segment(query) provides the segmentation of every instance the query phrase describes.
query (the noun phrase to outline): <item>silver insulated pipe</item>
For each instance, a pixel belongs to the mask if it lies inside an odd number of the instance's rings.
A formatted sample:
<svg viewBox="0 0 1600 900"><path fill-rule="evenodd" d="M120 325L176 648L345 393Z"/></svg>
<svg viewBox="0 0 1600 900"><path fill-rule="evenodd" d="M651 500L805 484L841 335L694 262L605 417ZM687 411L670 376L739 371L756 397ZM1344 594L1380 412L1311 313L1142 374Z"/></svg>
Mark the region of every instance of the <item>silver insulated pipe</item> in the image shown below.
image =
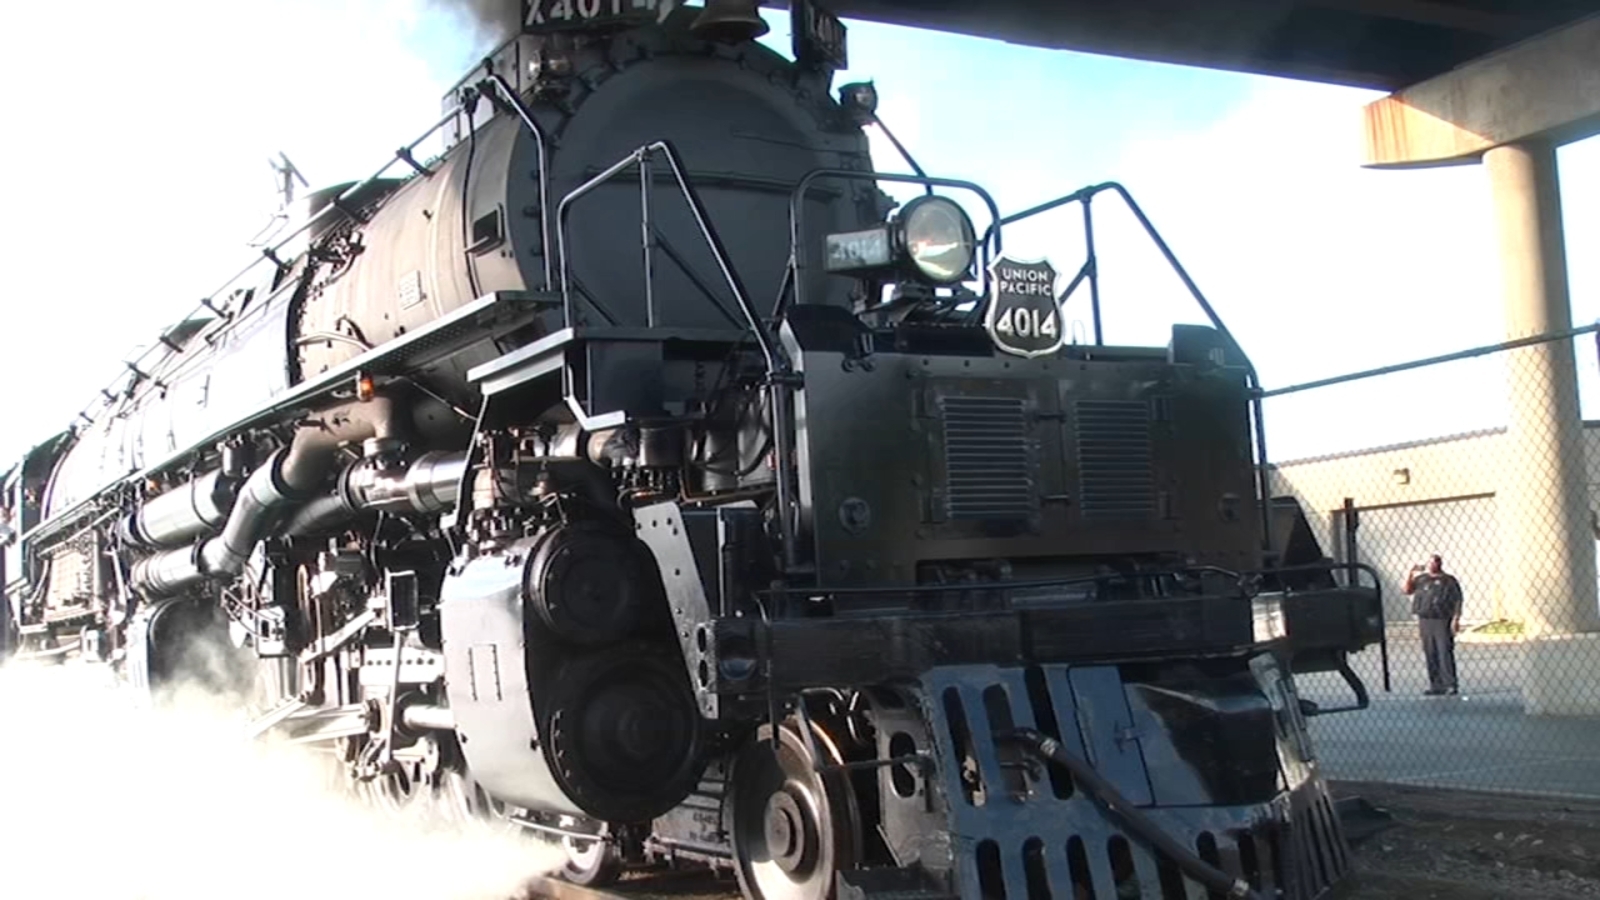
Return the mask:
<svg viewBox="0 0 1600 900"><path fill-rule="evenodd" d="M138 546L154 548L184 546L203 535L214 533L225 524L236 499L240 479L227 477L218 469L148 500L122 521L122 534L125 539Z"/></svg>
<svg viewBox="0 0 1600 900"><path fill-rule="evenodd" d="M277 531L273 527L288 519L282 533L307 534L361 512L376 510L400 513L432 514L452 508L458 495L460 479L466 467L466 452L424 454L397 472L377 469L366 459L347 470L337 495L319 497L297 507L290 506L295 498L280 474L286 452L280 450L252 475L238 497L236 513L222 534L198 546L181 548L155 555L133 566L132 585L153 597L176 593L206 577L217 575L237 577L258 541ZM290 519L285 513L292 508L297 510Z"/></svg>
<svg viewBox="0 0 1600 900"><path fill-rule="evenodd" d="M302 425L287 448L280 448L249 476L232 506L221 534L198 546L184 547L157 554L138 563L131 569L131 587L149 596L171 595L210 576L237 577L257 544L277 529L292 512L319 494L337 460L340 446L349 441L391 438L395 413L392 401L381 395L365 402L359 402L324 412Z"/></svg>

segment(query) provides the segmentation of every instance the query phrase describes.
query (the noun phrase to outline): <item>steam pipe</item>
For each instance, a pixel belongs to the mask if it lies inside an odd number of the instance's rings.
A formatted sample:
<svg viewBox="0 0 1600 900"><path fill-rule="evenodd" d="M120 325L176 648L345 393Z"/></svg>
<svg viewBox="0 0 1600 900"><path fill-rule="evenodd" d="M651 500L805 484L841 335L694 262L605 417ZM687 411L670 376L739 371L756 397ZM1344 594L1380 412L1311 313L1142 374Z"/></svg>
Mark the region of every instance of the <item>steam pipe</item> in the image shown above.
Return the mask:
<svg viewBox="0 0 1600 900"><path fill-rule="evenodd" d="M270 530L284 510L300 498L286 475L288 461L294 458L294 444L290 448L278 450L261 466L255 470L245 484L221 535L210 539L202 547L199 560L204 573L236 576L243 571L244 565L255 546Z"/></svg>
<svg viewBox="0 0 1600 900"><path fill-rule="evenodd" d="M434 513L443 511L453 506L459 491L459 485L467 466L467 452L430 452L419 456L402 471L382 469L372 461L365 460L350 467L341 478L339 492L343 504L349 512L372 510L392 512Z"/></svg>
<svg viewBox="0 0 1600 900"><path fill-rule="evenodd" d="M151 596L172 595L208 577L238 577L258 542L274 532L298 536L320 533L364 511L434 514L455 508L468 466L468 452L428 452L403 467L385 464L377 458L362 459L343 470L333 494L314 495L315 489L325 482L342 442L372 437L390 438L393 410L387 399L378 399L346 409L298 432L288 448L279 449L247 479L222 534L200 545L177 548L142 560L132 568L131 586ZM615 428L589 433L569 423L536 449L539 460L580 460L603 466L638 452Z"/></svg>
<svg viewBox="0 0 1600 900"><path fill-rule="evenodd" d="M283 532L289 536L298 537L323 533L352 515L341 496L329 495L314 499L298 510L288 521Z"/></svg>
<svg viewBox="0 0 1600 900"><path fill-rule="evenodd" d="M220 535L196 547L175 549L141 561L132 569L131 586L154 597L174 593L210 576L238 577L253 550L290 512L313 498L335 463L340 445L348 441L392 437L395 414L393 402L381 395L371 400L332 410L303 424L287 448L280 448L248 477Z"/></svg>
<svg viewBox="0 0 1600 900"><path fill-rule="evenodd" d="M201 535L212 534L225 524L238 495L239 480L224 475L223 470L218 469L148 500L122 521L122 536L131 543L151 548L184 546Z"/></svg>
<svg viewBox="0 0 1600 900"><path fill-rule="evenodd" d="M284 529L285 535L300 536L321 533L363 512L436 513L453 507L459 494L462 477L467 468L467 452L432 452L421 455L402 470L380 468L376 460L361 460L351 465L340 477L335 493L318 497L301 507L289 520Z"/></svg>

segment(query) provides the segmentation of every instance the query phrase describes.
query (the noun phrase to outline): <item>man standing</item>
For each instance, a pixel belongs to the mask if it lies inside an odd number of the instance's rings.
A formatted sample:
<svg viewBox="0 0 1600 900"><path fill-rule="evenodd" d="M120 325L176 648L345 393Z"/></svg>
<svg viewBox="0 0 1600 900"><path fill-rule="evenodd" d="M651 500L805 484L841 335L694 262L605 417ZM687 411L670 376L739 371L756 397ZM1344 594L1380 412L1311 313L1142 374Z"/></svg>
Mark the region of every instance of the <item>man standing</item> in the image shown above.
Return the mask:
<svg viewBox="0 0 1600 900"><path fill-rule="evenodd" d="M1458 687L1455 654L1455 635L1460 631L1460 617L1463 603L1461 586L1454 576L1443 571L1441 555L1433 554L1426 565L1414 565L1406 577L1402 591L1412 597L1412 612L1418 619L1420 639L1425 656L1430 686L1424 693L1428 695L1458 694Z"/></svg>

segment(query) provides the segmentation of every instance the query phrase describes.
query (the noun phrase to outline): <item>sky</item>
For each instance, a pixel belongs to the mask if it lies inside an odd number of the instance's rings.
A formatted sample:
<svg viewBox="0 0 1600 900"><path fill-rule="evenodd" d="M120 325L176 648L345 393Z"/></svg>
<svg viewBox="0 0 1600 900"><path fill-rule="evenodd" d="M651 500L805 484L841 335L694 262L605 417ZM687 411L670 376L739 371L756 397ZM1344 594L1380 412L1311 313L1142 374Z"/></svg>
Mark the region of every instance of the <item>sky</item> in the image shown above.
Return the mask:
<svg viewBox="0 0 1600 900"><path fill-rule="evenodd" d="M13 138L0 145L8 214L0 252L9 281L0 328L7 351L0 356L0 459L8 459L63 427L123 371L123 361L252 259L246 242L266 224L277 197L268 158L284 151L315 186L363 178L439 116L442 96L482 52L466 25L432 0L276 0L270 3L84 0L70 5L12 4L0 13L0 90ZM1487 178L1480 166L1394 172L1359 167L1360 111L1378 92L1061 51L850 22L851 67L835 84L872 79L880 90L882 117L931 174L983 183L1006 214L1107 179L1126 185L1243 345L1269 388L1497 341L1504 335ZM1495 425L1503 419L1501 361L1494 358L1267 401L1269 455L1281 460ZM1173 321L1203 322L1198 308L1116 199L1096 202L1106 340L1165 345ZM1574 322L1600 320L1600 264L1590 252L1600 228L1600 141L1591 140L1560 150ZM1073 208L1006 231L1006 249L1074 271L1082 260L1080 216ZM1600 398L1600 366L1592 341L1578 352L1585 398ZM773 10L767 45L788 52L787 13ZM1090 334L1085 294L1064 309L1080 334ZM890 147L873 137L879 169L907 171ZM1584 412L1600 418L1600 399L1589 399Z"/></svg>

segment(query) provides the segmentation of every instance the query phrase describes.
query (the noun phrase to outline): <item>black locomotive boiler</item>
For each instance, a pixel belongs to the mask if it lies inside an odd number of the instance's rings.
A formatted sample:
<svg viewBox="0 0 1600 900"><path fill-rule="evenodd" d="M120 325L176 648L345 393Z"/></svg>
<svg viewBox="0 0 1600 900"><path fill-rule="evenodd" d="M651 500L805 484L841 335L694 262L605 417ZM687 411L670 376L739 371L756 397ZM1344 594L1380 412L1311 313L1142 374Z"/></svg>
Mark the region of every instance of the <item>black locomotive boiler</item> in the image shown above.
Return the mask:
<svg viewBox="0 0 1600 900"><path fill-rule="evenodd" d="M1320 555L1297 509L1264 490L1259 393L1248 360L1196 291L1212 326L1175 326L1165 347L1067 343L1054 267L1005 255L1005 225L1101 194L1128 195L1106 184L1004 219L977 184L875 171L864 129L878 127L871 85L832 85L845 53L843 26L812 2L793 2L794 60L761 45L757 3L531 1L519 30L446 96L440 156L419 160L414 141L373 177L309 194L293 231L156 342L71 428L33 448L3 479L5 651L19 658L98 660L152 693L195 680L232 693L257 714L255 729L323 747L375 803L427 802L529 828L568 848L567 879L602 885L629 867L668 864L730 869L750 900L880 897L1319 897L1344 876L1347 850L1309 741L1294 673L1338 670L1365 701L1345 657L1380 638L1378 590ZM902 207L880 189L891 182L924 189ZM1095 278L1093 247L1066 294Z"/></svg>

